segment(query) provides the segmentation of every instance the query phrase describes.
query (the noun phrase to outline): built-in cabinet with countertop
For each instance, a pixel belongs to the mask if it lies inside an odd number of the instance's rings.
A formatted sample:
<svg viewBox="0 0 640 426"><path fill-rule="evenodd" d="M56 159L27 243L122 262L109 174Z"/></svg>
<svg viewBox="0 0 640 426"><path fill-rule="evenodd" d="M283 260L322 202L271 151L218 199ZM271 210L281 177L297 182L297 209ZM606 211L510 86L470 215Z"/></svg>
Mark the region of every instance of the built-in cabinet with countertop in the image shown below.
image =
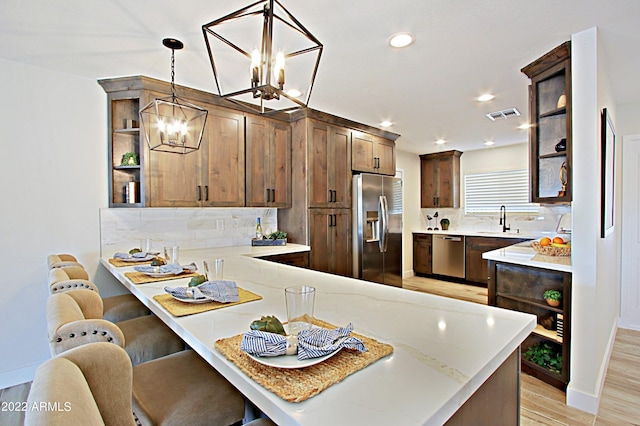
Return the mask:
<svg viewBox="0 0 640 426"><path fill-rule="evenodd" d="M421 165L421 208L456 208L460 207L460 158L462 152L455 150L451 150L437 153L420 155Z"/></svg>
<svg viewBox="0 0 640 426"><path fill-rule="evenodd" d="M311 245L310 268L348 276L352 276L351 235L351 194L353 173L364 172L395 175L395 141L399 135L311 109L265 117L230 108L216 95L176 85L178 96L208 110L209 114L200 150L185 155L150 151L137 124L140 109L155 98L168 96L172 91L169 83L140 76L102 80L98 81L108 95L110 128L109 141L109 167L111 174L109 185L110 207L132 206L141 207L188 207L241 206L278 208L278 227L288 233L289 242ZM125 203L124 188L130 180L137 182L140 196L134 204ZM125 152L139 153L140 164L123 166L118 162Z"/></svg>
<svg viewBox="0 0 640 426"><path fill-rule="evenodd" d="M569 203L572 199L572 117L571 104L572 100L571 69L571 43L567 41L523 68L522 72L530 78L529 97L530 126L529 135L530 153L531 201L535 203Z"/></svg>
<svg viewBox="0 0 640 426"><path fill-rule="evenodd" d="M488 276L488 262L482 258L483 253L512 245L531 239L527 238L491 236L465 235L465 232L458 235L464 238L464 281L471 284L478 285L487 286ZM433 275L433 233L413 232L413 265L414 273L418 275ZM438 233L435 235L450 235ZM457 281L461 280L453 277Z"/></svg>
<svg viewBox="0 0 640 426"><path fill-rule="evenodd" d="M570 378L570 367L572 275L570 267L558 266L554 263L562 260L547 256L536 255L531 247L520 247L516 245L500 251L487 253L489 265L488 305L532 314L537 317L537 326L527 339L522 343L522 371L534 376L560 389L565 390ZM550 357L558 360L557 365L559 371L553 371L527 359L527 350L537 346L545 349L545 357ZM562 293L561 304L557 307L550 306L543 297L545 290L558 290ZM529 258L535 262L522 261L524 251L531 251ZM511 258L509 250L519 250L516 257ZM535 261L539 258L546 259L546 261ZM549 351L555 354L550 356Z"/></svg>

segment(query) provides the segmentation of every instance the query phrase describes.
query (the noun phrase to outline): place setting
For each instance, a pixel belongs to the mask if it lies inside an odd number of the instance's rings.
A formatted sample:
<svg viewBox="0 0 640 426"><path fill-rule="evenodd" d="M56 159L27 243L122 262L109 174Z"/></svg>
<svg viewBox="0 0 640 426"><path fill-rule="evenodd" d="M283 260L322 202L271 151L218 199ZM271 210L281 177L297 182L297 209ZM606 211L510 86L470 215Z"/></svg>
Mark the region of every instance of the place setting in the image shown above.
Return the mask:
<svg viewBox="0 0 640 426"><path fill-rule="evenodd" d="M134 272L125 272L125 276L131 280L135 284L143 284L172 279L193 277L198 275L197 270L197 265L193 262L183 266L179 262L179 248L176 244L172 246L164 248L164 257L156 256L147 264L134 266Z"/></svg>
<svg viewBox="0 0 640 426"><path fill-rule="evenodd" d="M117 267L130 266L133 264L139 265L150 264L159 256L160 252L154 251L151 249L152 239L142 239L137 247L132 248L127 252L115 252L112 258L108 259L109 263Z"/></svg>
<svg viewBox="0 0 640 426"><path fill-rule="evenodd" d="M294 286L285 288L285 300L287 312L287 321L283 324L275 315L265 315L249 324L247 332L228 338L218 339L214 347L252 379L281 398L290 402L301 402L319 393L357 371L392 353L394 347L352 332L354 326L350 323L343 327L339 327L314 317L315 296L316 288L309 286Z"/></svg>
<svg viewBox="0 0 640 426"><path fill-rule="evenodd" d="M212 274L209 268L209 262L203 260L204 274L194 274L186 287L164 287L165 294L155 295L153 298L170 313L176 317L194 314L262 299L261 296L237 286L236 282L223 279L224 259L215 259L211 261L213 269Z"/></svg>

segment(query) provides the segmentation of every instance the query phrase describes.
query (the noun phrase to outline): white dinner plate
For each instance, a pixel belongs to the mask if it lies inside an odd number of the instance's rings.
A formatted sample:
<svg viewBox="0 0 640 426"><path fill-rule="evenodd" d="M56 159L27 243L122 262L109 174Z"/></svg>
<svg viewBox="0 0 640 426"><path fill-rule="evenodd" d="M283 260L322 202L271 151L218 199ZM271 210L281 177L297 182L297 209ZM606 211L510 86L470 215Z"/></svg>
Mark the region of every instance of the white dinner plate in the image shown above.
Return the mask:
<svg viewBox="0 0 640 426"><path fill-rule="evenodd" d="M151 254L145 257L141 258L139 257L130 257L125 259L121 258L118 259L121 260L125 262L130 262L134 263L139 262L144 262L152 260L157 256Z"/></svg>
<svg viewBox="0 0 640 426"><path fill-rule="evenodd" d="M181 298L169 293L173 298L179 301L187 303L196 304L198 304L212 302L214 301L206 298L192 299L194 298Z"/></svg>
<svg viewBox="0 0 640 426"><path fill-rule="evenodd" d="M246 354L248 355L257 362L271 367L287 369L302 368L314 365L324 361L330 358L340 351L340 347L333 352L321 357L303 360L298 360L297 355L285 355L273 357L261 357L251 354Z"/></svg>

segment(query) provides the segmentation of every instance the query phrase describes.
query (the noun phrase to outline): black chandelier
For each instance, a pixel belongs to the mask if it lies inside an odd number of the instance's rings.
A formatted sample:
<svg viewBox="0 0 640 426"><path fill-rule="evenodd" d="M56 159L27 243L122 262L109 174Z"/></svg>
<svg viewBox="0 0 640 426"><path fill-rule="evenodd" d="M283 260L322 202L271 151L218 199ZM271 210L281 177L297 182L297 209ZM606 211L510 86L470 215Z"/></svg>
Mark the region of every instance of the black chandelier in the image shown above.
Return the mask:
<svg viewBox="0 0 640 426"><path fill-rule="evenodd" d="M289 111L306 107L309 101L323 48L322 44L277 0L261 0L202 26L203 33L219 95L245 108L264 114L279 111Z"/></svg>
<svg viewBox="0 0 640 426"><path fill-rule="evenodd" d="M142 108L139 114L143 131L150 150L184 154L192 152L199 149L204 131L208 110L190 103L176 96L174 79L175 75L175 59L174 52L183 48L183 43L173 38L167 38L162 41L164 46L171 49L171 97L157 98Z"/></svg>

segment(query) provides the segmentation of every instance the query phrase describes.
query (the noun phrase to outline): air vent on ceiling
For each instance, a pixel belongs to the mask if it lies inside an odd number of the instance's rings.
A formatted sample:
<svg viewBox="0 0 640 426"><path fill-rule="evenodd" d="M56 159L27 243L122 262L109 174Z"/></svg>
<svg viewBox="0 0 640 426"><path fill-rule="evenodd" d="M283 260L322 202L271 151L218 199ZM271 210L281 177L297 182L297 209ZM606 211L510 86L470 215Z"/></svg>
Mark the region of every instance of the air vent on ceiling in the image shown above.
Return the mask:
<svg viewBox="0 0 640 426"><path fill-rule="evenodd" d="M490 119L490 120L495 121L498 119L507 119L511 117L513 117L520 116L520 112L515 108L511 108L505 110L494 112L485 115Z"/></svg>

